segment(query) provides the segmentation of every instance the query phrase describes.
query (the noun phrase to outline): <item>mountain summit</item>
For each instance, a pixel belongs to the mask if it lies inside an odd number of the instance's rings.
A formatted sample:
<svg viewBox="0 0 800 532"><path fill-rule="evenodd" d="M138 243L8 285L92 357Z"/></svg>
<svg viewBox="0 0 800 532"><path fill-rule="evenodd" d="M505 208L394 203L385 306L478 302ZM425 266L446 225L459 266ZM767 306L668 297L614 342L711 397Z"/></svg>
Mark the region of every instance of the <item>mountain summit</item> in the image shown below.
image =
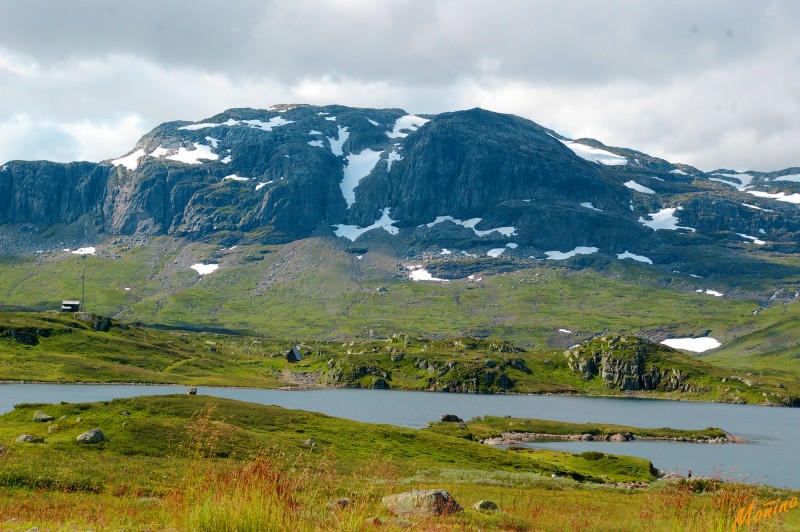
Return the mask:
<svg viewBox="0 0 800 532"><path fill-rule="evenodd" d="M209 239L231 244L241 241L280 243L315 236L363 242L389 238L407 255L429 252L446 255L562 259L598 253L670 269L727 270L755 264L759 253L796 253L800 234L800 168L769 173L720 170L708 173L628 149L608 147L593 139L568 139L527 119L478 109L431 115L413 115L399 109L358 109L341 106L279 105L265 110L232 109L197 122L166 122L142 137L130 152L117 159L96 163L9 162L0 168L0 230L6 238L5 249L116 235L170 235L192 239Z"/></svg>

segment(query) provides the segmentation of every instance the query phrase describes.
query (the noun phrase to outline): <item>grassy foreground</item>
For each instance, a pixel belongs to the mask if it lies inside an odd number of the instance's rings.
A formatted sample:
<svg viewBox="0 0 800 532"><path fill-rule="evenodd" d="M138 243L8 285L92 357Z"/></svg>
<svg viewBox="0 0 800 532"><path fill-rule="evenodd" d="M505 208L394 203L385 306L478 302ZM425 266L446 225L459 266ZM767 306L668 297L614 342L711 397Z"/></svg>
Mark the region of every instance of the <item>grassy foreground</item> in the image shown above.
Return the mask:
<svg viewBox="0 0 800 532"><path fill-rule="evenodd" d="M799 493L698 479L693 481L655 481L649 461L631 457L587 456L551 451L506 451L427 430L416 430L348 421L323 415L202 396L155 396L88 404L20 405L0 418L0 530L26 530L34 525L46 530L367 530L371 529L480 530L730 530L739 508L776 499L789 500ZM466 510L455 515L405 521L393 517L381 506L381 496L417 488L446 488ZM800 525L800 510L792 510L763 521L760 530L795 529ZM108 440L94 445L78 444L76 435L92 427L102 428ZM481 498L498 503L501 512L484 514L470 507ZM24 433L45 438L46 444L18 443L15 438ZM330 508L329 502L347 496L353 503L344 509ZM32 421L36 409L56 418L48 424ZM650 482L646 489L619 488L618 482Z"/></svg>

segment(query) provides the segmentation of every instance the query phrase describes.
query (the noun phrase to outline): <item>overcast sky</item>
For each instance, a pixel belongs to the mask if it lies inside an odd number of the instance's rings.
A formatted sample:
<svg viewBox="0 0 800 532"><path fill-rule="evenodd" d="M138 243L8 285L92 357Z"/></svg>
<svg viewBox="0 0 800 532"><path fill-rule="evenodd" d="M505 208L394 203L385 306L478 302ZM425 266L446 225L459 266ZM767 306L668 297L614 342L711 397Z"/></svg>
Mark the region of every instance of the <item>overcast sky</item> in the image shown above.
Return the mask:
<svg viewBox="0 0 800 532"><path fill-rule="evenodd" d="M164 1L28 0L0 3L0 159L103 160L127 153L139 137L163 121L202 119L232 107L265 108L277 103L340 104L363 107L399 107L414 113L434 113L477 107L524 116L572 138L594 137L609 145L628 147L704 169L775 170L800 164L800 2L759 0L610 0L600 1L472 0L208 0Z"/></svg>

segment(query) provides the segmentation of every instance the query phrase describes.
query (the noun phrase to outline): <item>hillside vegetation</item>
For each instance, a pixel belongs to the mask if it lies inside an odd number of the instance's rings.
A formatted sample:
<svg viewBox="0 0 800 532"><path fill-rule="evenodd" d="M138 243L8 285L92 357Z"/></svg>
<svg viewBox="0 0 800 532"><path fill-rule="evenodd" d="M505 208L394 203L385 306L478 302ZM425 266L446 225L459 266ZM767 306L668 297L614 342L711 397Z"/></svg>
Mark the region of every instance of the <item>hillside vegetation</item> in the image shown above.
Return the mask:
<svg viewBox="0 0 800 532"><path fill-rule="evenodd" d="M751 382L750 377L731 378L729 371L667 347L634 337L599 336L568 351L523 349L506 341L468 337L437 339L397 334L385 339L338 341L311 340L299 342L259 336L163 330L118 322L90 314L36 313L0 313L0 380L52 382L108 382L246 386L263 388L321 386L483 393L557 393L651 397L781 405L795 405L800 392L796 380L763 374ZM303 360L289 363L285 353L297 344Z"/></svg>

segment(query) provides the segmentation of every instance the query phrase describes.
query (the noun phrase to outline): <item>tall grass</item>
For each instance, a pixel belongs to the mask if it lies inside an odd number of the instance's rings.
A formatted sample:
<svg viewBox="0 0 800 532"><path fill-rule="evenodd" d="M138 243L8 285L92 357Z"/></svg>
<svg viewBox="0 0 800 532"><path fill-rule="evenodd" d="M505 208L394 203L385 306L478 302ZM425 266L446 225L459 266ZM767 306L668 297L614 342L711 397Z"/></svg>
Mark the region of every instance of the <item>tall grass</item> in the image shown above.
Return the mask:
<svg viewBox="0 0 800 532"><path fill-rule="evenodd" d="M175 525L178 529L195 532L257 532L315 530L329 529L334 530L359 529L365 518L361 513L329 506L324 500L335 490L335 474L327 465L327 456L324 452L312 458L310 450L291 459L276 449L262 449L236 468L231 469L229 461L219 462L216 458L220 443L225 439L224 424L213 419L217 405L211 404L194 415L187 427L188 436L186 451L190 459L185 477L173 496Z"/></svg>

